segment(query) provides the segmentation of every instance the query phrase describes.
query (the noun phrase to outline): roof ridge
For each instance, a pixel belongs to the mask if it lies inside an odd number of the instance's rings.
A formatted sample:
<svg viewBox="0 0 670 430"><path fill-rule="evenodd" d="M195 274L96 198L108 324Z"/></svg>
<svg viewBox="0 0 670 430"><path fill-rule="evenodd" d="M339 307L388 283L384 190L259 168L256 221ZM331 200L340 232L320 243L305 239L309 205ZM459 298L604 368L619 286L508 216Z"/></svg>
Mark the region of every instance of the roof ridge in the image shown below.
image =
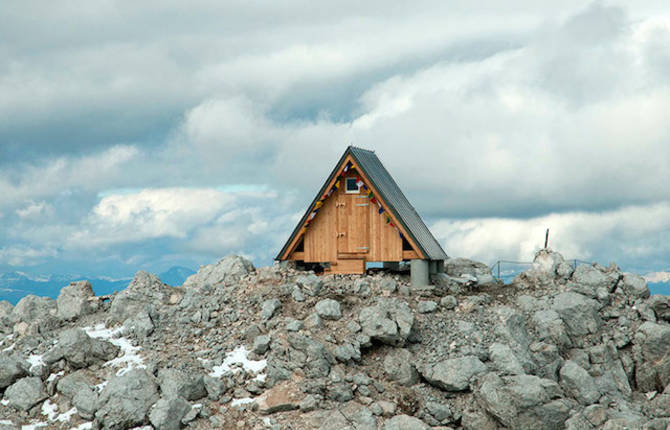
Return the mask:
<svg viewBox="0 0 670 430"><path fill-rule="evenodd" d="M371 153L375 153L375 151L352 145L349 145L349 148L355 149L368 152Z"/></svg>

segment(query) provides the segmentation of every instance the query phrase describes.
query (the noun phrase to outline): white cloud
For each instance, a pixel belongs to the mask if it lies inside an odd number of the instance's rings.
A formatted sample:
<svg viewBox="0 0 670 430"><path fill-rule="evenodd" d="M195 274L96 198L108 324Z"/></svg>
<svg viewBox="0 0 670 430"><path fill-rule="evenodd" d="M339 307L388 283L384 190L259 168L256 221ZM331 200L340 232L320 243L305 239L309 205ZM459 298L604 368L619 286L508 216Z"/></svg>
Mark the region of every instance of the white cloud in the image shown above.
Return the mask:
<svg viewBox="0 0 670 430"><path fill-rule="evenodd" d="M498 260L532 261L534 253L544 245L545 229L550 228L549 247L563 253L565 258L574 258L605 263L612 261L639 270L646 270L670 253L670 203L660 203L647 206L633 206L599 213L571 212L526 219L483 218L464 220L441 220L432 225L432 230L449 255L469 257L492 264Z"/></svg>
<svg viewBox="0 0 670 430"><path fill-rule="evenodd" d="M16 210L16 214L22 219L38 219L49 214L53 213L53 208L51 205L44 201L37 202L31 201L24 207Z"/></svg>
<svg viewBox="0 0 670 430"><path fill-rule="evenodd" d="M50 257L54 257L58 254L56 250L49 248L35 248L23 245L17 245L15 246L4 247L0 248L0 264L6 264L10 266L29 266L36 265Z"/></svg>

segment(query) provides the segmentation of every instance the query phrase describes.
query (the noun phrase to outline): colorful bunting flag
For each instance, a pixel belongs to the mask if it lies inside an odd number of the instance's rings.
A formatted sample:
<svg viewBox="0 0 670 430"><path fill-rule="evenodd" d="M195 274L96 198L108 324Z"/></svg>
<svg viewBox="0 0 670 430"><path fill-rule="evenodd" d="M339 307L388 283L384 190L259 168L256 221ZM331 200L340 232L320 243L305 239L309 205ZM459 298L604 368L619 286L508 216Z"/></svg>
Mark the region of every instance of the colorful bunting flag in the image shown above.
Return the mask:
<svg viewBox="0 0 670 430"><path fill-rule="evenodd" d="M334 187L337 189L339 189L340 184L340 180L338 179L335 183Z"/></svg>
<svg viewBox="0 0 670 430"><path fill-rule="evenodd" d="M378 213L381 214L385 211L383 207L381 207L378 209Z"/></svg>
<svg viewBox="0 0 670 430"><path fill-rule="evenodd" d="M316 207L317 209L321 207L323 205L323 201L322 200L318 201L315 205L315 209Z"/></svg>

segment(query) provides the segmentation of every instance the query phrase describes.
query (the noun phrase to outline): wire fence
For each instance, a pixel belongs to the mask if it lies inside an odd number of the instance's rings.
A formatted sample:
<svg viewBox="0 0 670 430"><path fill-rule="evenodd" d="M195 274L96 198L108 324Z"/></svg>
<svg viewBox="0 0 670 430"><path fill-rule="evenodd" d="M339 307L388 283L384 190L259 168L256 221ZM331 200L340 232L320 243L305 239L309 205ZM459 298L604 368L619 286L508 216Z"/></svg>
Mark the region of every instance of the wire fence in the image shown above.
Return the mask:
<svg viewBox="0 0 670 430"><path fill-rule="evenodd" d="M499 260L489 267L494 277L507 283L510 281L520 273L528 269L534 262L527 262L508 260ZM577 259L570 259L565 261L568 262L576 269L578 265L582 264L591 265L594 263L588 261Z"/></svg>

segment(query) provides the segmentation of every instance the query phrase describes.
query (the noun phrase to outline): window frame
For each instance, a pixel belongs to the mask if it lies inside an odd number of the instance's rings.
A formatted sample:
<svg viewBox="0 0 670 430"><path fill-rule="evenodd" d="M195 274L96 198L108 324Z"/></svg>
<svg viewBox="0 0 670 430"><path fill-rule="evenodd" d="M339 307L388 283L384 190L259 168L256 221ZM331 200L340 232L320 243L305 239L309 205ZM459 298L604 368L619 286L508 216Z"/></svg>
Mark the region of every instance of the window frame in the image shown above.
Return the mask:
<svg viewBox="0 0 670 430"><path fill-rule="evenodd" d="M345 178L345 193L348 194L360 194L360 190L361 188L357 183L357 179L354 177L349 177ZM356 190L350 190L348 186L350 179L356 186Z"/></svg>

